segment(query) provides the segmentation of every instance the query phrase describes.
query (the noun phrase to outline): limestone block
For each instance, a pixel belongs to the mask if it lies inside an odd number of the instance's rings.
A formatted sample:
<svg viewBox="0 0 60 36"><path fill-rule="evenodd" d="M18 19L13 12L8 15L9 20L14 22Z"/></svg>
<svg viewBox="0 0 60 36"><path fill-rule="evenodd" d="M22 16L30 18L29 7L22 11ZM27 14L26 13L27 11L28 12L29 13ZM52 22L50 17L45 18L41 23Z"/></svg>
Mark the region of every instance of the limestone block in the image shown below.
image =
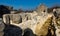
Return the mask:
<svg viewBox="0 0 60 36"><path fill-rule="evenodd" d="M7 24L11 23L10 22L10 15L8 14L4 14L3 17L3 22Z"/></svg>
<svg viewBox="0 0 60 36"><path fill-rule="evenodd" d="M51 17L49 16L50 17L46 16L49 18L45 19L45 23L44 20L42 23L40 22L37 23L35 33L37 34L35 35L42 36L46 36L48 32L48 28L50 25L50 23L52 19L51 20L52 15ZM43 20L43 19L42 18L42 20Z"/></svg>
<svg viewBox="0 0 60 36"><path fill-rule="evenodd" d="M28 21L26 19L26 18L25 14L21 14L22 22Z"/></svg>
<svg viewBox="0 0 60 36"><path fill-rule="evenodd" d="M22 17L18 14L5 14L4 13L3 18L4 23L8 23L7 24L12 22L13 23L17 23L17 24L22 22Z"/></svg>
<svg viewBox="0 0 60 36"><path fill-rule="evenodd" d="M17 23L17 24L22 22L22 17L18 14L13 14L12 17L12 21L13 23Z"/></svg>
<svg viewBox="0 0 60 36"><path fill-rule="evenodd" d="M28 20L32 20L35 15L37 15L37 13L21 13L19 14L5 14L3 15L3 19L4 23L14 23L18 24L24 22Z"/></svg>

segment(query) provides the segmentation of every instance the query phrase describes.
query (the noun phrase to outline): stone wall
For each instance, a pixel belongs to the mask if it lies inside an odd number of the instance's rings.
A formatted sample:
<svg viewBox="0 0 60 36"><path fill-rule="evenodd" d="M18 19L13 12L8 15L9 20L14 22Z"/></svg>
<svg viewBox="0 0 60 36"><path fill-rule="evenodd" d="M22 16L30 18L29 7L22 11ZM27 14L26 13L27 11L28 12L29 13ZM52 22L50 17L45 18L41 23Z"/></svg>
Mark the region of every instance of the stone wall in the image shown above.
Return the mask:
<svg viewBox="0 0 60 36"><path fill-rule="evenodd" d="M4 24L5 23L10 23L11 24L15 23L18 24L26 21L29 20L33 19L33 16L37 15L37 13L21 13L19 14L7 14L3 15ZM9 22L7 22L7 21L8 21Z"/></svg>

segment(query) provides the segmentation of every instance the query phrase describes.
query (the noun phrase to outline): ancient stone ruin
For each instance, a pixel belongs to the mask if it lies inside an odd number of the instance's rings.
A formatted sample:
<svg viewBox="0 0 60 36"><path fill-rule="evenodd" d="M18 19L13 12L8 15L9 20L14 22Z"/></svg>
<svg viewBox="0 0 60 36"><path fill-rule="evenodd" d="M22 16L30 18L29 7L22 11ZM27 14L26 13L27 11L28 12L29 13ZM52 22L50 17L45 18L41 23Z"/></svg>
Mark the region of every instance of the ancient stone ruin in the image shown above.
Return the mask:
<svg viewBox="0 0 60 36"><path fill-rule="evenodd" d="M60 16L59 16L60 14L59 13L60 13L60 8L57 8L57 9L56 8L53 8L53 10L52 13L48 13L48 8L45 5L42 4L42 5L39 6L38 8L36 9L36 11L32 11L32 13L28 13L27 11L26 13L17 13L17 14L12 13L12 14L5 14L3 15L3 22L4 22L4 24L2 24L3 26L2 28L0 28L3 31L4 28L5 27L6 29L4 30L6 33L4 35L6 34L6 36L10 36L8 35L10 33L12 34L11 36L14 34L14 36L17 36L18 35L18 36L24 36L25 35L25 36L59 36L60 35ZM12 33L13 31L15 31L15 33L19 31L21 31L21 33L17 34ZM9 31L8 29L10 29ZM19 35L19 34L21 34L21 35ZM27 35L28 33L29 35ZM4 26L5 23L5 26ZM21 28L19 29L19 28ZM8 32L7 31L8 30ZM17 31L17 30L19 30ZM25 31L25 30L27 30ZM2 29L3 28L3 29ZM15 30L14 29L15 29ZM11 32L10 32L11 31ZM9 33L8 33L9 32ZM30 34L31 34L31 35Z"/></svg>

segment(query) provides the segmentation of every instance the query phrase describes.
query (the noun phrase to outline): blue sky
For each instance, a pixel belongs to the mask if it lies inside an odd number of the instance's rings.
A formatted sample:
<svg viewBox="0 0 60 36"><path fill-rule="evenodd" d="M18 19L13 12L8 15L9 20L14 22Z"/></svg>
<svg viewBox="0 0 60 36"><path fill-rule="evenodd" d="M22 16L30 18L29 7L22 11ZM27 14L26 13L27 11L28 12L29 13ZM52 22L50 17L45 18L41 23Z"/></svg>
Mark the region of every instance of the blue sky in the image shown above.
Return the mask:
<svg viewBox="0 0 60 36"><path fill-rule="evenodd" d="M0 5L2 5L13 6L15 10L16 9L20 9L19 8L27 10L28 9L34 9L42 3L43 3L47 6L50 7L56 4L59 4L60 6L60 0L0 0Z"/></svg>

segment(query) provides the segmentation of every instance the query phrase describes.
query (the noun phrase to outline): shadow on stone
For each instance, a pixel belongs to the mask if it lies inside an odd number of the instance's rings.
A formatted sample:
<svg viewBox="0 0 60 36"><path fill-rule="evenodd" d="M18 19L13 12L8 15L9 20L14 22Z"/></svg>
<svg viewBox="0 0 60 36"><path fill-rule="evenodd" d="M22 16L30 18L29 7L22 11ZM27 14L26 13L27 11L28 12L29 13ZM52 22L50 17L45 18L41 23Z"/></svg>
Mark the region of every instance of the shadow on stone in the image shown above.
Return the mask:
<svg viewBox="0 0 60 36"><path fill-rule="evenodd" d="M36 36L31 29L28 28L24 30L24 35L22 36Z"/></svg>
<svg viewBox="0 0 60 36"><path fill-rule="evenodd" d="M12 25L6 25L5 23L4 35L5 36L22 36L22 29L19 27Z"/></svg>

